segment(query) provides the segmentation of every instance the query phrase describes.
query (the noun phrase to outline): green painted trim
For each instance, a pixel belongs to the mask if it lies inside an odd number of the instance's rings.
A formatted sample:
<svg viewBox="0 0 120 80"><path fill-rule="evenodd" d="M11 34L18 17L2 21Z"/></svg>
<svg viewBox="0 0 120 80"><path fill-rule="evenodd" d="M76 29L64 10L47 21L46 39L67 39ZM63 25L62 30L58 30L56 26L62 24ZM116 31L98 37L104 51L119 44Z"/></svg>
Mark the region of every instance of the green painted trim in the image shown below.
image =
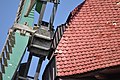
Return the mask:
<svg viewBox="0 0 120 80"><path fill-rule="evenodd" d="M5 74L3 74L3 80L11 80L14 74L14 73L16 70L23 55L25 50L26 50L26 47L28 43L29 37L30 36L21 36L19 32L18 34L16 31L15 36L15 43L16 41L14 48L12 48L12 54L10 56L10 60L8 62L8 67L6 67L5 72Z"/></svg>
<svg viewBox="0 0 120 80"><path fill-rule="evenodd" d="M25 0L25 5L23 7L22 14L21 12L21 17L18 23L22 24L26 24L24 23L26 22L29 24L27 25L31 27L33 25L34 19L34 8L33 8L28 16L29 17L24 17L25 14L27 10L30 3L30 0Z"/></svg>
<svg viewBox="0 0 120 80"><path fill-rule="evenodd" d="M15 45L12 49L12 54L10 54L10 60L8 60L8 67L5 68L5 74L3 74L3 80L11 80L16 70L17 69L23 55L24 55L24 51L25 51L29 40L29 36L23 36L19 34L21 33L15 32ZM31 0L25 0L25 5L23 7L20 19L18 23L21 24L25 24L26 21L29 27L32 27L33 26L34 18L34 8L32 9L28 17L24 17L25 14L29 5L30 1Z"/></svg>
<svg viewBox="0 0 120 80"><path fill-rule="evenodd" d="M35 10L40 14L42 6L42 3L39 1L37 1L36 5Z"/></svg>

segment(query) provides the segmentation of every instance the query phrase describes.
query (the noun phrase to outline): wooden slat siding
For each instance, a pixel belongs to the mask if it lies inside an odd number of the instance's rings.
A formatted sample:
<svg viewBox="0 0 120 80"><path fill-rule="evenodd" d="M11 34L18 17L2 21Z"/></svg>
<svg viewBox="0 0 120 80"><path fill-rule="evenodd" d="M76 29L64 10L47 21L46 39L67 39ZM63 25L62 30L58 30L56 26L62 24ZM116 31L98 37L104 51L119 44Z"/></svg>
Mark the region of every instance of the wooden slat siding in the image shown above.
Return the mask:
<svg viewBox="0 0 120 80"><path fill-rule="evenodd" d="M65 30L66 29L66 25L63 25L63 34Z"/></svg>
<svg viewBox="0 0 120 80"><path fill-rule="evenodd" d="M58 36L58 32L59 26L56 31L55 37L56 43L54 43L55 45L54 50L57 46L58 41L59 42Z"/></svg>
<svg viewBox="0 0 120 80"><path fill-rule="evenodd" d="M0 63L1 67L0 65L1 71L3 73L5 73L5 65L7 67L8 66L7 61L8 60L10 60L10 53L12 53L12 46L14 46L15 40L15 38L13 34L11 33L9 33L6 40L3 48L0 55Z"/></svg>
<svg viewBox="0 0 120 80"><path fill-rule="evenodd" d="M58 26L54 34L52 42L50 48L51 46L51 50L48 56L48 59L50 59L54 53L53 53L57 47L57 46L59 43L60 39L61 39L66 27L66 24L61 24L63 25Z"/></svg>
<svg viewBox="0 0 120 80"><path fill-rule="evenodd" d="M9 53L12 53L12 47L9 42L9 40L7 40L8 50Z"/></svg>
<svg viewBox="0 0 120 80"><path fill-rule="evenodd" d="M16 20L16 22L17 24L20 18L19 16Z"/></svg>
<svg viewBox="0 0 120 80"><path fill-rule="evenodd" d="M7 66L7 60L5 56L5 54L6 53L2 52L2 56L4 64L4 66Z"/></svg>
<svg viewBox="0 0 120 80"><path fill-rule="evenodd" d="M61 30L60 34L61 32L61 37L62 35L64 31L63 32L63 27L60 28ZM63 26L63 25L62 24L62 26Z"/></svg>
<svg viewBox="0 0 120 80"><path fill-rule="evenodd" d="M57 46L56 45L55 43L56 43L55 40L56 39L53 39L52 47L53 49Z"/></svg>
<svg viewBox="0 0 120 80"><path fill-rule="evenodd" d="M20 5L19 5L16 16L15 21L16 22L18 22L18 18L19 20L18 16L21 14ZM22 0L20 3L21 5Z"/></svg>
<svg viewBox="0 0 120 80"><path fill-rule="evenodd" d="M56 46L57 41L56 38L56 34L55 37L54 41L56 42L52 43L55 45L54 48L58 46Z"/></svg>
<svg viewBox="0 0 120 80"><path fill-rule="evenodd" d="M60 27L60 36L61 38L64 31L61 29L64 27Z"/></svg>
<svg viewBox="0 0 120 80"><path fill-rule="evenodd" d="M17 24L19 20L21 15L21 11L22 11L25 0L21 0L19 6L19 8L18 8L16 17L15 22L17 22Z"/></svg>
<svg viewBox="0 0 120 80"><path fill-rule="evenodd" d="M57 34L58 35L58 39L59 41L61 37L60 34L61 34L60 30L61 26L60 28L59 26Z"/></svg>
<svg viewBox="0 0 120 80"><path fill-rule="evenodd" d="M54 35L53 40L51 47L54 49L56 49L57 46L64 32L66 27L65 24L61 24L63 25L58 26Z"/></svg>
<svg viewBox="0 0 120 80"><path fill-rule="evenodd" d="M10 44L11 42L12 47L14 47L15 41L15 36L13 34L9 36Z"/></svg>
<svg viewBox="0 0 120 80"><path fill-rule="evenodd" d="M14 47L14 43L13 39L9 38L10 42L10 44L13 48Z"/></svg>
<svg viewBox="0 0 120 80"><path fill-rule="evenodd" d="M54 36L53 37L53 42L52 43L53 47L51 48L55 49L57 41L56 43L56 33L58 32L55 32ZM57 27L56 31L59 30L58 29Z"/></svg>
<svg viewBox="0 0 120 80"><path fill-rule="evenodd" d="M24 4L25 0L21 0L21 3L19 4L20 8L19 7L18 12L21 12L22 9Z"/></svg>
<svg viewBox="0 0 120 80"><path fill-rule="evenodd" d="M15 44L15 36L16 35L12 34L13 44Z"/></svg>
<svg viewBox="0 0 120 80"><path fill-rule="evenodd" d="M56 31L53 37L53 43L52 41L53 49L55 49L57 41L56 40L56 35L58 28L58 26L56 30Z"/></svg>
<svg viewBox="0 0 120 80"><path fill-rule="evenodd" d="M0 59L1 71L3 73L5 73L5 68L2 61L2 57L0 57Z"/></svg>
<svg viewBox="0 0 120 80"><path fill-rule="evenodd" d="M17 19L18 17L17 21L20 17L21 15L21 12L20 12L16 15L18 16Z"/></svg>
<svg viewBox="0 0 120 80"><path fill-rule="evenodd" d="M21 1L18 8L17 13L16 17L17 16L19 15L19 12L20 14L23 6L24 0L21 0Z"/></svg>
<svg viewBox="0 0 120 80"><path fill-rule="evenodd" d="M19 13L21 5L24 1L22 0L20 0L19 6L17 12L18 13Z"/></svg>
<svg viewBox="0 0 120 80"><path fill-rule="evenodd" d="M24 1L26 0L22 0L22 3L20 5L20 10L18 11L22 10L22 8L24 4Z"/></svg>
<svg viewBox="0 0 120 80"><path fill-rule="evenodd" d="M59 42L59 38L58 38L58 29L56 33L55 38L56 38L56 44ZM59 28L58 28L59 29Z"/></svg>
<svg viewBox="0 0 120 80"><path fill-rule="evenodd" d="M10 59L10 55L8 51L8 45L6 45L5 48L6 57L9 61Z"/></svg>
<svg viewBox="0 0 120 80"><path fill-rule="evenodd" d="M7 52L7 47L5 47L10 45L7 44L9 39L11 38L10 34L9 33L5 42L4 46L0 55L1 55L1 59L3 60L4 66L7 66L7 56L6 58ZM13 43L13 45L14 45L14 44Z"/></svg>
<svg viewBox="0 0 120 80"><path fill-rule="evenodd" d="M23 6L19 5L19 6L17 13L16 17L17 16L16 18L18 18L19 15L21 15L21 11Z"/></svg>
<svg viewBox="0 0 120 80"><path fill-rule="evenodd" d="M17 24L20 18L21 14L19 15L17 15L16 23L17 21Z"/></svg>

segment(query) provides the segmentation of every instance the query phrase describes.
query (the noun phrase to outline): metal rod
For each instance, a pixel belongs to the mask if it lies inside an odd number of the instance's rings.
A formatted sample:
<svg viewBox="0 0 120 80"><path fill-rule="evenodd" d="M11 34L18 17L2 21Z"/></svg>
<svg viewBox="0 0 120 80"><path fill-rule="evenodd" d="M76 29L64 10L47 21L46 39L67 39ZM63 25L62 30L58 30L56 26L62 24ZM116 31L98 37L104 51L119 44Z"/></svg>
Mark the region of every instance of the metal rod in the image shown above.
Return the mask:
<svg viewBox="0 0 120 80"><path fill-rule="evenodd" d="M38 64L34 78L34 80L38 80L39 75L42 63L44 59L44 57L41 57L39 60Z"/></svg>
<svg viewBox="0 0 120 80"><path fill-rule="evenodd" d="M42 3L42 7L40 13L39 19L38 22L38 26L42 26L41 25L44 14L47 2L48 1L43 1ZM41 27L39 27L39 28L40 28Z"/></svg>
<svg viewBox="0 0 120 80"><path fill-rule="evenodd" d="M29 53L29 58L28 56L27 64L25 70L24 77L28 77L27 76L29 70L32 59L32 53Z"/></svg>
<svg viewBox="0 0 120 80"><path fill-rule="evenodd" d="M57 10L58 4L54 3L54 6L52 11L52 15L51 15L48 27L49 27L49 30L52 30L53 28L53 24L55 17L55 15Z"/></svg>

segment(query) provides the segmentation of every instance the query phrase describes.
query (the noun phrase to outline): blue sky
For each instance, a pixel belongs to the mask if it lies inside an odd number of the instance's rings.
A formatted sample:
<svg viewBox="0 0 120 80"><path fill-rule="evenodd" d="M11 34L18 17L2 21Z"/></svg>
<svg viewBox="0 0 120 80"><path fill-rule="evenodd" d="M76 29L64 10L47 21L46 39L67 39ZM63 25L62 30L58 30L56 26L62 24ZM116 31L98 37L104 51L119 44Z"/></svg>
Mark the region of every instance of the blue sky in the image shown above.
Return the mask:
<svg viewBox="0 0 120 80"><path fill-rule="evenodd" d="M12 27L13 24L15 19L16 13L18 6L20 0L6 0L8 1L4 0L1 0L0 5L0 52L4 44L7 34L9 28ZM65 23L66 20L70 12L78 5L82 2L84 1L82 0L61 0L59 5L55 19L54 26L55 24L55 28L58 24L59 25L63 23ZM49 15L47 11L50 10L50 7L48 6L45 13L44 20L47 21L48 21L49 17L48 19L48 15ZM33 70L29 73L32 75L33 74L32 71L35 71L31 68ZM35 18L35 23L37 23L37 18ZM34 62L36 61L34 60L33 59L33 64L35 64ZM37 17L37 14L34 15ZM50 3L49 5L51 5Z"/></svg>

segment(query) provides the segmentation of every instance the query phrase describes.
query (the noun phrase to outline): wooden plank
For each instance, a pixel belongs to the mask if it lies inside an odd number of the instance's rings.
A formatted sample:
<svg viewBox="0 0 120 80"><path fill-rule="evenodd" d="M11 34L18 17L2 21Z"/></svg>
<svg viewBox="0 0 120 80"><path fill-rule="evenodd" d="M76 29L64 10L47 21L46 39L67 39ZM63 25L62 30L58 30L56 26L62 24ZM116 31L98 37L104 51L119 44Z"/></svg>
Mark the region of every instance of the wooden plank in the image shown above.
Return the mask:
<svg viewBox="0 0 120 80"><path fill-rule="evenodd" d="M9 40L7 40L8 50L9 53L12 53L12 46L10 44Z"/></svg>
<svg viewBox="0 0 120 80"><path fill-rule="evenodd" d="M2 52L2 59L4 63L4 66L7 66L7 60L5 56L5 52Z"/></svg>
<svg viewBox="0 0 120 80"><path fill-rule="evenodd" d="M12 53L10 57L12 59L8 60L8 67L5 68L6 69L6 73L4 74L3 75L3 80L11 80L13 76L16 71L16 69L17 69L22 57L23 56L28 43L29 37L30 36L25 36L19 35L21 34L16 32L15 35L16 39L16 43L13 49L12 48ZM4 68L2 69L4 70Z"/></svg>
<svg viewBox="0 0 120 80"><path fill-rule="evenodd" d="M3 64L2 63L2 56L0 56L0 61L1 69L2 73L5 73L5 68Z"/></svg>
<svg viewBox="0 0 120 80"><path fill-rule="evenodd" d="M6 57L9 61L10 59L10 54L8 53L7 46L5 46L5 49Z"/></svg>

